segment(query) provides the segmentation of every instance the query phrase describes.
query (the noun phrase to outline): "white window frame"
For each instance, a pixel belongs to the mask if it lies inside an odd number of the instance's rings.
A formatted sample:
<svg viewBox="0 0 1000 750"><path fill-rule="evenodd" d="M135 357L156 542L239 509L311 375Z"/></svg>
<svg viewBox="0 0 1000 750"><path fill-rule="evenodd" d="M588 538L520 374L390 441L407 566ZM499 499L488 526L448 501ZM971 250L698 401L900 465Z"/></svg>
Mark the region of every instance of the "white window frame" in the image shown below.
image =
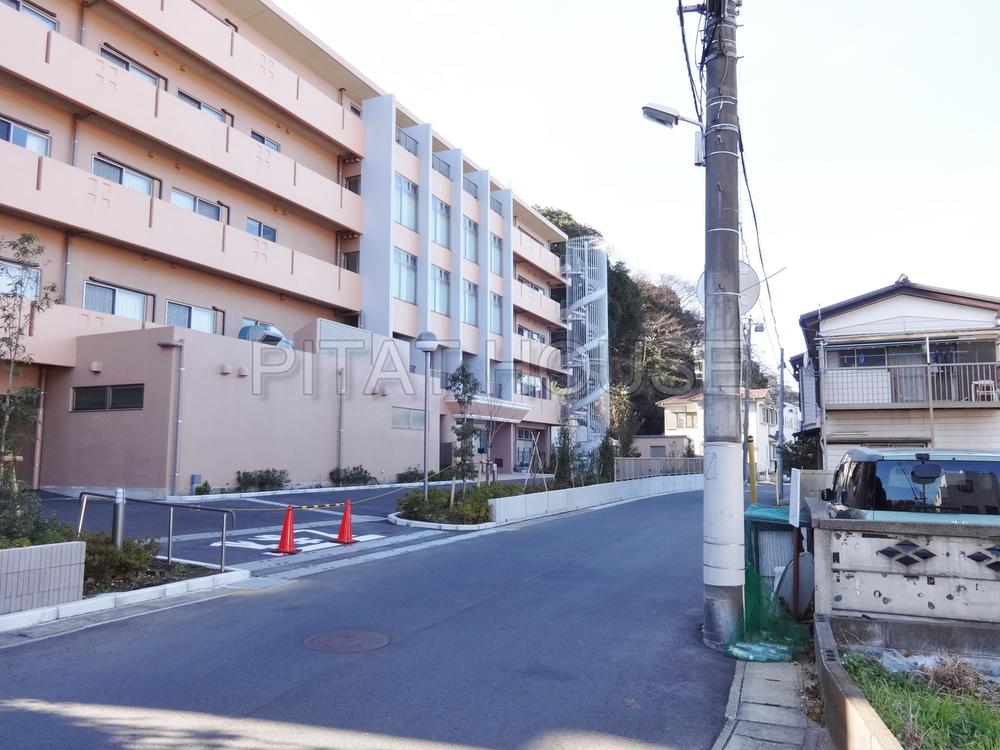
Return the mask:
<svg viewBox="0 0 1000 750"><path fill-rule="evenodd" d="M54 14L24 0L6 0L5 4L7 4L20 13L35 19L51 30L58 31L59 27L59 23Z"/></svg>
<svg viewBox="0 0 1000 750"><path fill-rule="evenodd" d="M49 156L51 145L51 138L47 133L31 127L8 117L0 116L0 120L8 125L9 131L6 141L10 143L43 156ZM15 135L18 130L23 132L24 134L45 140L45 152L43 153L27 145L27 139L25 139L25 146L15 142Z"/></svg>
<svg viewBox="0 0 1000 750"><path fill-rule="evenodd" d="M158 87L162 78L151 70L140 64L118 51L111 48L104 44L99 48L99 56L117 65L141 79Z"/></svg>
<svg viewBox="0 0 1000 750"><path fill-rule="evenodd" d="M437 244L446 248L450 248L450 216L451 206L435 196L432 199L431 213L432 217L432 232L431 239Z"/></svg>
<svg viewBox="0 0 1000 750"><path fill-rule="evenodd" d="M280 152L281 148L279 143L265 136L259 132L251 129L250 135L253 140L276 152Z"/></svg>
<svg viewBox="0 0 1000 750"><path fill-rule="evenodd" d="M542 344L548 344L546 335L529 328L521 324L518 324L517 329L517 333L522 337L534 340Z"/></svg>
<svg viewBox="0 0 1000 750"><path fill-rule="evenodd" d="M180 100L201 111L206 113L214 119L224 124L226 121L225 113L221 110L207 104L200 99L178 88L176 94Z"/></svg>
<svg viewBox="0 0 1000 750"><path fill-rule="evenodd" d="M542 287L523 276L519 275L518 274L517 279L520 283L525 285L537 292L543 293L544 291Z"/></svg>
<svg viewBox="0 0 1000 750"><path fill-rule="evenodd" d="M502 296L490 291L490 332L497 334L502 334L503 300Z"/></svg>
<svg viewBox="0 0 1000 750"><path fill-rule="evenodd" d="M276 242L277 233L277 229L251 217L247 217L245 224L245 231L250 234L261 238L271 242ZM265 228L271 230L274 237L270 238L265 237L264 232ZM258 229L256 231L252 231L249 226L250 221L257 225Z"/></svg>
<svg viewBox="0 0 1000 750"><path fill-rule="evenodd" d="M503 261L503 238L491 232L490 235L490 268L491 272L497 275L502 275Z"/></svg>
<svg viewBox="0 0 1000 750"><path fill-rule="evenodd" d="M478 249L479 223L467 216L463 216L462 237L462 252L465 259L478 264L479 260Z"/></svg>
<svg viewBox="0 0 1000 750"><path fill-rule="evenodd" d="M120 287L109 284L88 280L84 282L83 303L83 308L91 311L125 317L133 320L146 321L147 317L148 294L137 290ZM111 313L100 310L95 310L86 306L87 298L87 287L90 286L111 290L113 292ZM127 294L141 296L142 298L142 317L136 318L129 316L121 315L117 302L118 295L123 292Z"/></svg>
<svg viewBox="0 0 1000 750"><path fill-rule="evenodd" d="M479 322L478 313L478 285L473 282L463 278L462 281L462 322L471 325L478 326Z"/></svg>
<svg viewBox="0 0 1000 750"><path fill-rule="evenodd" d="M394 406L391 408L390 427L394 429L423 430L424 424L424 413L422 409L414 409L403 407Z"/></svg>
<svg viewBox="0 0 1000 750"><path fill-rule="evenodd" d="M121 163L113 160L106 157L94 155L92 158L92 166L91 173L100 178L112 182L116 182L102 175L98 175L95 169L96 162L100 162L122 171L121 178L115 183L148 196L153 197L153 188L155 183L159 182L159 179L150 175L128 167ZM137 190L134 186L126 184L125 178L127 175L148 181L149 186L147 191Z"/></svg>
<svg viewBox="0 0 1000 750"><path fill-rule="evenodd" d="M450 272L435 265L431 266L431 310L441 315L450 316Z"/></svg>
<svg viewBox="0 0 1000 750"><path fill-rule="evenodd" d="M419 186L397 172L394 177L393 200L393 215L395 222L414 231L418 231L418 210Z"/></svg>
<svg viewBox="0 0 1000 750"><path fill-rule="evenodd" d="M392 282L392 294L394 298L410 303L416 304L417 261L417 257L394 246L393 259Z"/></svg>
<svg viewBox="0 0 1000 750"><path fill-rule="evenodd" d="M222 221L222 204L204 199L175 187L171 189L171 203L176 206L192 211L201 216L218 221ZM210 207L218 210L218 215L214 217L206 214L200 210L202 206ZM177 202L178 197L190 199L192 206L190 207Z"/></svg>
<svg viewBox="0 0 1000 750"><path fill-rule="evenodd" d="M172 300L167 300L165 304L164 313L164 324L169 325L177 325L169 322L170 310L172 306L186 309L187 313L187 321L183 327L193 330L214 334L216 325L216 315L214 310L210 308L206 308L186 303L177 302ZM208 329L192 326L195 311L205 313L212 319Z"/></svg>
<svg viewBox="0 0 1000 750"><path fill-rule="evenodd" d="M41 275L40 268L6 260L0 260L0 294L12 294L12 288L18 276L33 277L30 282L26 281L23 288L26 293L20 296L27 299L37 299L41 285Z"/></svg>

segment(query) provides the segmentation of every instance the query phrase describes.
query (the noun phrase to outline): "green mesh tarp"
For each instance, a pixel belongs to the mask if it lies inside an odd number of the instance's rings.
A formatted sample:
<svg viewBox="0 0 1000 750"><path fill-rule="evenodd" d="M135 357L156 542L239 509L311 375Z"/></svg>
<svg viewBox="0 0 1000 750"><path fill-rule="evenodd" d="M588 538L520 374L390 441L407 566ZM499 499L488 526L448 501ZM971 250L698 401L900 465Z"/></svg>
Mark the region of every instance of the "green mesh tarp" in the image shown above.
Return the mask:
<svg viewBox="0 0 1000 750"><path fill-rule="evenodd" d="M745 512L746 566L744 592L744 617L742 625L732 634L726 649L727 655L744 661L789 661L808 652L808 639L803 629L776 600L773 594L773 582L776 570L785 566L792 559L795 528L788 525L789 507L765 507L752 505Z"/></svg>

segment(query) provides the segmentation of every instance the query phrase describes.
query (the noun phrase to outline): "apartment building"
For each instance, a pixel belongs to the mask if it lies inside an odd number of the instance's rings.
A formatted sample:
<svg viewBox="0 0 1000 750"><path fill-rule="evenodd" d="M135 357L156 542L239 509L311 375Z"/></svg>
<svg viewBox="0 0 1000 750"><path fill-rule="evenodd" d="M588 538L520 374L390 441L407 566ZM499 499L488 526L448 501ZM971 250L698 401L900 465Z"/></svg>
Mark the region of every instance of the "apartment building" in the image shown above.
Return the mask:
<svg viewBox="0 0 1000 750"><path fill-rule="evenodd" d="M1000 299L917 284L902 275L895 283L803 315L799 319L807 350L791 360L800 388L802 433L819 437L823 467L835 467L850 447L899 447L950 450L1000 450L1000 396L998 392L998 347L1000 343Z"/></svg>
<svg viewBox="0 0 1000 750"><path fill-rule="evenodd" d="M441 386L447 373L466 362L486 389L468 414L495 428L481 450L505 470L524 468L537 446L544 459L561 412L550 387L566 375L553 335L565 329L560 303L564 282L559 259L549 248L567 237L488 173L267 0L107 0L96 2L0 0L0 238L35 233L47 250L37 268L14 270L55 286L59 304L32 318L23 382L43 388L42 419L34 441L23 448L22 478L36 486L58 489L121 486L153 496L186 492L196 478L224 487L239 469L286 467L296 483L322 482L331 468L362 463L383 479L422 463L423 361L411 344L420 331L433 331L443 343L432 362L433 390L427 422L433 444L449 445L457 404Z"/></svg>

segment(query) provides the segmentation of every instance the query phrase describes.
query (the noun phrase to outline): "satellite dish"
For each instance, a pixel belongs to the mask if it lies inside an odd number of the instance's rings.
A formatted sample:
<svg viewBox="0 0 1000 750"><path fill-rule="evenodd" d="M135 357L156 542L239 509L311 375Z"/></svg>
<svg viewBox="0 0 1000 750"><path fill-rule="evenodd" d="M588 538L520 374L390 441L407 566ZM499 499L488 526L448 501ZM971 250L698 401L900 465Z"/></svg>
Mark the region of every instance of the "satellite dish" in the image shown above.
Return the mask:
<svg viewBox="0 0 1000 750"><path fill-rule="evenodd" d="M760 294L760 280L754 269L747 263L739 261L739 280L740 290L739 307L741 316L748 314L758 301ZM705 276L702 272L697 285L697 296L703 308L705 307Z"/></svg>

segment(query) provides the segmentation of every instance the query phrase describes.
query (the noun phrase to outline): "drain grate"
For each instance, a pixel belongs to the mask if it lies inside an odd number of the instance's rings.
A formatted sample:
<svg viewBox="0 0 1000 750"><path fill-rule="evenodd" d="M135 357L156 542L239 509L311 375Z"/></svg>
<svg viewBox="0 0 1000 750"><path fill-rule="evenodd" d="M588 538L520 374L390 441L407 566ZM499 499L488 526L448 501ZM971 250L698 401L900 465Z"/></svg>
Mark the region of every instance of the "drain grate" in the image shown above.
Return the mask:
<svg viewBox="0 0 1000 750"><path fill-rule="evenodd" d="M372 631L341 630L315 634L305 639L304 645L311 650L329 653L356 653L374 650L384 647L390 643L390 639L387 635Z"/></svg>

